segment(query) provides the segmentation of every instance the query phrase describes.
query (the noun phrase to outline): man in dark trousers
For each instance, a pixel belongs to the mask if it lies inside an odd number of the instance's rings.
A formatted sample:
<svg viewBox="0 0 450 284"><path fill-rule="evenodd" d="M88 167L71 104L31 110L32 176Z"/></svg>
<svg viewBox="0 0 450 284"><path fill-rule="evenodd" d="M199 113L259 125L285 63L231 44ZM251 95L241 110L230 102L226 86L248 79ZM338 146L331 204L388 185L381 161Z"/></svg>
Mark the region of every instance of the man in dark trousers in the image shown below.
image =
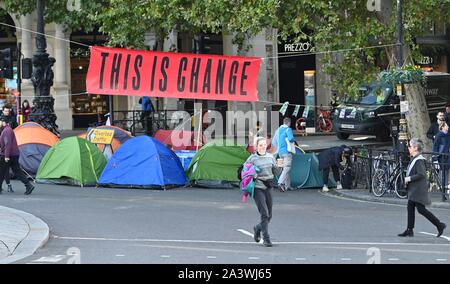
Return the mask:
<svg viewBox="0 0 450 284"><path fill-rule="evenodd" d="M329 190L328 185L330 169L331 167L333 174L333 176L337 184L337 189L343 189L340 181L340 177L339 168L342 161L342 155L345 151L347 152L352 150L345 145L341 145L343 146L334 147L324 150L320 153L318 158L319 160L319 169L323 171L323 185L322 192L328 192Z"/></svg>
<svg viewBox="0 0 450 284"><path fill-rule="evenodd" d="M14 132L10 126L8 118L2 117L0 120L0 125L2 128L2 132L0 136L0 184L2 185L5 175L9 169L10 166L14 174L25 186L26 190L24 195L29 195L34 190L34 186L32 184L27 178L24 173L21 169L19 163L19 159L20 153ZM2 189L0 185L0 192L2 192Z"/></svg>

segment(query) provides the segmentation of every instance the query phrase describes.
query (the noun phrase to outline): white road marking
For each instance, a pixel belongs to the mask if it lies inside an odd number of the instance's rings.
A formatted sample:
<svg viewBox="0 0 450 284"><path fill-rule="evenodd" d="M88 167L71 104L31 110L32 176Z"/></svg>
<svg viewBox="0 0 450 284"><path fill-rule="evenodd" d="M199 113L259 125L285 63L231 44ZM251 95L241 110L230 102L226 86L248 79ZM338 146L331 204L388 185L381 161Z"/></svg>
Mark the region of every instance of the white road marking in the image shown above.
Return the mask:
<svg viewBox="0 0 450 284"><path fill-rule="evenodd" d="M116 238L104 238L82 237L63 237L55 236L54 239L74 240L97 241L106 241L129 242L140 242L181 243L188 243L221 244L250 244L255 242L235 241L225 241L203 240L184 240L162 239L132 239L122 238L124 239ZM274 244L297 245L372 245L401 246L450 246L450 244L442 244L420 243L413 243L391 242L347 242L307 241L286 241L282 242L273 242Z"/></svg>
<svg viewBox="0 0 450 284"><path fill-rule="evenodd" d="M342 261L351 261L351 258L341 258Z"/></svg>
<svg viewBox="0 0 450 284"><path fill-rule="evenodd" d="M356 137L351 139L351 140L356 141L366 140L367 139L371 137L365 136L361 137Z"/></svg>
<svg viewBox="0 0 450 284"><path fill-rule="evenodd" d="M436 259L436 261L443 262L447 261L447 259Z"/></svg>
<svg viewBox="0 0 450 284"><path fill-rule="evenodd" d="M420 233L433 236L436 236L437 234L430 233L426 232L420 232ZM442 235L440 237L445 239L450 242L450 237L449 237Z"/></svg>
<svg viewBox="0 0 450 284"><path fill-rule="evenodd" d="M301 261L305 261L307 259L305 258L295 258L295 260Z"/></svg>
<svg viewBox="0 0 450 284"><path fill-rule="evenodd" d="M35 262L40 262L55 263L60 261L64 259L66 257L63 255L53 255L49 257L41 257L40 259L34 260L32 261Z"/></svg>
<svg viewBox="0 0 450 284"><path fill-rule="evenodd" d="M390 258L387 260L392 261L399 261L399 259L397 258Z"/></svg>
<svg viewBox="0 0 450 284"><path fill-rule="evenodd" d="M247 259L252 260L258 260L261 258L257 257L250 257Z"/></svg>
<svg viewBox="0 0 450 284"><path fill-rule="evenodd" d="M218 257L214 256L207 256L208 259L215 259Z"/></svg>
<svg viewBox="0 0 450 284"><path fill-rule="evenodd" d="M124 257L126 255L118 254L117 253L116 257Z"/></svg>
<svg viewBox="0 0 450 284"><path fill-rule="evenodd" d="M241 229L238 229L236 230L244 234L253 238L253 234L245 230ZM262 237L259 243L263 243Z"/></svg>
<svg viewBox="0 0 450 284"><path fill-rule="evenodd" d="M161 258L169 258L172 256L168 255L160 255Z"/></svg>

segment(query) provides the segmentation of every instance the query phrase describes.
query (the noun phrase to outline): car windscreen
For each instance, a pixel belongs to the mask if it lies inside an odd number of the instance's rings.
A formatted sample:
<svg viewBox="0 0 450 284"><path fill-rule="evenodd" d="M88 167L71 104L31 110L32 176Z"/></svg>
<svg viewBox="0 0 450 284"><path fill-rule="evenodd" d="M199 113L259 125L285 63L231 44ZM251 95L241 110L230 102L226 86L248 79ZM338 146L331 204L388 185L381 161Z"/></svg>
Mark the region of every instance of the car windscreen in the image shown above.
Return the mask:
<svg viewBox="0 0 450 284"><path fill-rule="evenodd" d="M379 85L375 85L367 88L360 88L357 94L353 95L347 95L345 98L344 103L354 104L369 105L383 105L386 100L389 96L392 91L392 88L388 86Z"/></svg>

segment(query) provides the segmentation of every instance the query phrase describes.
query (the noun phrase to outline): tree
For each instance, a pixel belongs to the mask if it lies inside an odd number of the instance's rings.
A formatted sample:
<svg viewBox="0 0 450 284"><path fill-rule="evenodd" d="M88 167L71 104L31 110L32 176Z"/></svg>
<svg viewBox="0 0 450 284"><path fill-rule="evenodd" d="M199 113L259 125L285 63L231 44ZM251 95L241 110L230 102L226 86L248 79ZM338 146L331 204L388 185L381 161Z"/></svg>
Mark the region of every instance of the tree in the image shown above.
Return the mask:
<svg viewBox="0 0 450 284"><path fill-rule="evenodd" d="M66 30L71 31L81 29L88 31L92 30L96 24L94 20L95 13L101 13L108 9L108 0L45 0L45 8L44 15L46 23L54 22L65 26ZM32 13L36 8L36 0L2 0L5 6L6 11L12 13L19 15L26 15ZM79 2L79 9L72 8L71 7L76 5Z"/></svg>
<svg viewBox="0 0 450 284"><path fill-rule="evenodd" d="M301 40L307 39L315 43L315 51L348 50L340 52L338 57L335 53L326 53L323 61L325 73L333 74L332 86L342 93L353 94L362 83L374 81L382 70L395 68L396 63L395 59L396 27L395 15L396 1L390 0L381 0L381 11L373 12L367 10L367 1L339 0L332 1L324 0L311 1L307 0L285 0L273 25L278 28L280 37L285 39L289 36L296 35L296 39ZM420 57L420 49L425 47L417 45L415 39L427 32L426 27L431 27L433 23L439 22L448 23L450 18L450 0L410 0L404 1L403 10L404 34L404 49L406 56L405 64L412 64L414 60ZM408 117L408 126L413 136L424 137L429 123L428 115L422 113L414 118ZM413 85L406 85L406 94L412 110L423 110L424 94L423 90ZM387 45L379 48L363 48L378 45ZM422 141L429 141L425 137ZM419 114L415 112L411 116Z"/></svg>

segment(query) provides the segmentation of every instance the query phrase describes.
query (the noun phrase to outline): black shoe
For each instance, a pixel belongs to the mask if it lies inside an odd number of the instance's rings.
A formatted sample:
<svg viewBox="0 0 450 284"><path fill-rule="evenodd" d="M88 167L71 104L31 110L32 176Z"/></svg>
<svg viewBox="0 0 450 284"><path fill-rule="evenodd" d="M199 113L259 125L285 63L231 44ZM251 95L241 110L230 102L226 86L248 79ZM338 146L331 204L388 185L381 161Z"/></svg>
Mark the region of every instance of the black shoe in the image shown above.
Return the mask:
<svg viewBox="0 0 450 284"><path fill-rule="evenodd" d="M12 188L12 185L11 184L7 184L8 189L8 193L9 192L13 193L14 192Z"/></svg>
<svg viewBox="0 0 450 284"><path fill-rule="evenodd" d="M25 194L26 195L27 195L31 194L35 187L34 186L30 184L27 188Z"/></svg>
<svg viewBox="0 0 450 284"><path fill-rule="evenodd" d="M446 228L446 224L444 223L440 223L439 227L438 228L438 233L437 237L440 237L443 233L444 229Z"/></svg>
<svg viewBox="0 0 450 284"><path fill-rule="evenodd" d="M263 245L266 247L272 247L272 244L270 240L264 240Z"/></svg>
<svg viewBox="0 0 450 284"><path fill-rule="evenodd" d="M3 189L3 188L0 187L0 195L2 193Z"/></svg>
<svg viewBox="0 0 450 284"><path fill-rule="evenodd" d="M279 188L281 192L285 192L286 190L285 185L284 184L280 184L279 187Z"/></svg>
<svg viewBox="0 0 450 284"><path fill-rule="evenodd" d="M407 229L402 233L397 235L400 237L413 237L414 235L413 230L411 229Z"/></svg>
<svg viewBox="0 0 450 284"><path fill-rule="evenodd" d="M254 226L254 238L255 242L259 243L261 239L261 231L257 229L257 226Z"/></svg>

